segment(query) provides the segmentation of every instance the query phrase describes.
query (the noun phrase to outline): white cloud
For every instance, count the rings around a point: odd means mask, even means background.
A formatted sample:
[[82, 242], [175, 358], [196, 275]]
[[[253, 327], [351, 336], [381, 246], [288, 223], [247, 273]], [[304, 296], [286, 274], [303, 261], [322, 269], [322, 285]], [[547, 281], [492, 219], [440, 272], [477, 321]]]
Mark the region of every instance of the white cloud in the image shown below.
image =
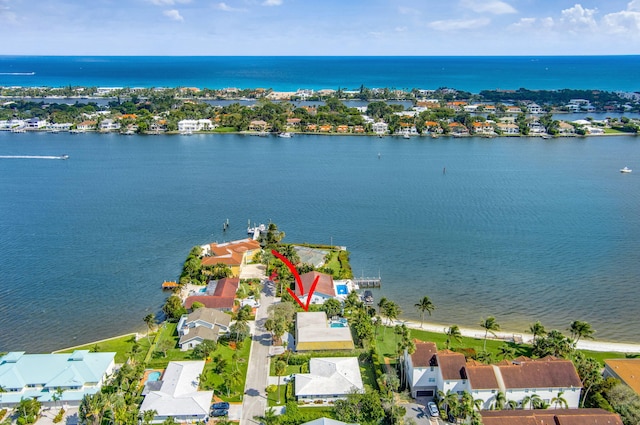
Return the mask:
[[170, 9], [172, 10], [167, 10], [163, 11], [163, 14], [169, 18], [173, 20], [182, 22], [184, 19], [180, 14], [178, 10], [174, 9]]
[[214, 6], [216, 9], [227, 12], [245, 12], [246, 10], [247, 9], [236, 8], [232, 7], [222, 1]]
[[157, 6], [171, 6], [177, 4], [185, 4], [190, 3], [191, 0], [147, 0], [151, 3]]
[[17, 23], [17, 15], [11, 9], [8, 5], [8, 0], [0, 0], [0, 22], [10, 24]]
[[266, 0], [261, 4], [264, 6], [278, 6], [282, 5], [283, 1], [284, 0]]
[[461, 5], [465, 8], [467, 8], [475, 12], [482, 13], [486, 12], [498, 15], [503, 14], [510, 14], [517, 13], [516, 9], [507, 3], [502, 1], [496, 0], [462, 0]]
[[413, 8], [403, 7], [402, 6], [398, 8], [398, 12], [401, 14], [406, 15], [419, 15], [422, 13], [418, 10]]
[[605, 30], [610, 33], [620, 35], [627, 35], [636, 39], [640, 33], [640, 0], [633, 0], [627, 5], [627, 10], [608, 14], [603, 17], [602, 21], [602, 25]]
[[457, 20], [442, 20], [430, 22], [428, 25], [429, 27], [438, 31], [449, 31], [466, 30], [480, 28], [488, 25], [491, 21], [486, 18], [481, 18], [479, 19]]
[[395, 32], [399, 32], [400, 33], [405, 32], [409, 29], [405, 26], [400, 26], [402, 27], [397, 27], [395, 28]]
[[583, 30], [593, 30], [598, 26], [594, 16], [598, 13], [597, 9], [589, 9], [585, 8], [580, 4], [576, 4], [571, 8], [562, 10], [561, 13], [560, 23], [568, 25], [574, 29]]
[[629, 11], [633, 11], [640, 12], [640, 0], [633, 0], [628, 4], [627, 9]]

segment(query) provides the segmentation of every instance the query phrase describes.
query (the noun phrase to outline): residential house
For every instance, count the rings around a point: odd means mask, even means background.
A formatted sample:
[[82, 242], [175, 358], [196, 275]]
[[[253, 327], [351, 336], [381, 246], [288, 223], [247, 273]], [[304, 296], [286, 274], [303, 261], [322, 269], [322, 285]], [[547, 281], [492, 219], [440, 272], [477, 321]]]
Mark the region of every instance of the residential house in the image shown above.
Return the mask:
[[300, 275], [300, 280], [302, 284], [303, 288], [296, 284], [295, 292], [301, 302], [306, 303], [310, 289], [317, 278], [316, 286], [312, 296], [310, 304], [323, 304], [327, 299], [336, 298], [336, 291], [333, 279], [331, 275], [315, 271], [311, 271]]
[[114, 122], [114, 120], [110, 119], [104, 119], [100, 124], [100, 130], [103, 131], [108, 131], [119, 130], [120, 128], [120, 123], [118, 122]]
[[16, 119], [12, 119], [10, 120], [1, 120], [0, 123], [0, 130], [10, 130], [14, 128], [18, 128], [26, 126], [25, 125], [25, 121]]
[[191, 313], [187, 315], [183, 315], [180, 319], [177, 326], [177, 330], [180, 337], [178, 344], [183, 351], [194, 348], [205, 340], [210, 340], [217, 341], [220, 334], [228, 333], [231, 320], [231, 316], [220, 310], [203, 307], [195, 310]]
[[233, 277], [239, 277], [242, 266], [253, 261], [254, 257], [261, 249], [259, 242], [250, 238], [238, 240], [225, 243], [213, 243], [201, 246], [203, 255], [202, 262], [203, 267], [209, 266], [213, 266], [217, 264], [224, 264], [230, 267]]
[[26, 129], [31, 130], [38, 130], [43, 128], [47, 126], [47, 121], [39, 118], [38, 117], [34, 117], [29, 119], [25, 122]]
[[502, 122], [497, 124], [498, 129], [504, 134], [511, 135], [515, 135], [519, 134], [519, 128], [516, 124], [510, 123], [504, 123]]
[[527, 105], [527, 109], [530, 114], [541, 114], [545, 111], [542, 108], [542, 107], [535, 103], [530, 103], [532, 104]]
[[533, 121], [528, 123], [529, 130], [529, 134], [531, 135], [542, 134], [546, 134], [546, 129], [537, 119]]
[[511, 115], [518, 115], [522, 113], [523, 113], [522, 108], [518, 106], [514, 106], [512, 105], [510, 106], [506, 106], [506, 110], [505, 113]]
[[184, 304], [185, 308], [191, 309], [194, 302], [198, 302], [204, 305], [205, 307], [219, 309], [225, 311], [230, 311], [233, 309], [235, 302], [235, 296], [239, 286], [239, 278], [225, 278], [215, 281], [210, 281], [207, 286], [205, 291], [202, 295], [196, 294], [187, 297]]
[[605, 378], [609, 377], [613, 377], [619, 380], [628, 386], [640, 395], [640, 359], [635, 359], [631, 358], [629, 359], [609, 359], [605, 360], [605, 366], [603, 375]]
[[448, 124], [450, 132], [455, 136], [464, 136], [469, 135], [469, 131], [466, 126], [460, 123], [456, 122], [452, 122]]
[[358, 425], [356, 424], [351, 424], [347, 423], [337, 420], [324, 417], [320, 418], [312, 421], [301, 424], [302, 425]]
[[250, 122], [249, 126], [249, 130], [254, 131], [266, 131], [270, 128], [269, 127], [268, 123], [262, 120], [254, 120]]
[[318, 129], [318, 125], [314, 124], [310, 124], [306, 126], [306, 131], [312, 132], [316, 132]]
[[208, 131], [214, 128], [213, 122], [209, 119], [200, 119], [196, 120], [190, 119], [186, 119], [178, 122], [178, 132], [189, 132]]
[[357, 357], [333, 357], [329, 358], [311, 358], [309, 362], [309, 373], [304, 374], [300, 373], [295, 375], [295, 395], [298, 401], [309, 402], [313, 402], [318, 400], [325, 401], [331, 401], [346, 398], [346, 395], [354, 391], [364, 392], [364, 387], [360, 373], [360, 369]]
[[473, 123], [473, 132], [476, 134], [491, 135], [495, 134], [494, 128], [492, 123], [487, 121], [481, 122], [477, 121]]
[[346, 125], [338, 125], [336, 128], [336, 132], [339, 133], [348, 133], [349, 131], [349, 127]]
[[581, 408], [579, 409], [569, 409], [547, 410], [538, 409], [534, 410], [505, 410], [483, 411], [481, 415], [483, 425], [622, 425], [623, 423], [619, 415], [599, 408]]
[[49, 123], [47, 126], [47, 130], [50, 131], [56, 132], [57, 131], [69, 131], [73, 124], [71, 123]]
[[83, 131], [87, 131], [96, 129], [97, 122], [92, 120], [86, 120], [84, 121], [83, 121], [77, 125], [77, 130]]
[[115, 353], [92, 353], [87, 350], [77, 350], [72, 353], [58, 354], [26, 354], [22, 352], [9, 352], [0, 358], [0, 386], [3, 390], [0, 394], [0, 407], [12, 408], [23, 399], [37, 398], [44, 406], [51, 406], [55, 403], [53, 399], [60, 389], [60, 402], [64, 405], [78, 406], [85, 395], [91, 395], [99, 392], [106, 379], [114, 370], [114, 361]]
[[427, 121], [423, 124], [425, 125], [425, 130], [430, 133], [440, 133], [442, 132], [442, 128], [440, 126], [438, 122], [432, 121]]
[[301, 119], [299, 118], [288, 118], [287, 121], [287, 126], [294, 127], [299, 127], [301, 123]]
[[354, 128], [354, 133], [356, 133], [360, 134], [365, 133], [365, 131], [364, 126], [358, 125], [357, 124]]
[[345, 323], [339, 322], [333, 323], [329, 322], [325, 312], [298, 312], [296, 315], [296, 326], [295, 331], [296, 351], [338, 350], [352, 350], [355, 348], [350, 329]]
[[415, 341], [415, 353], [409, 355], [405, 353], [406, 372], [409, 387], [413, 398], [422, 397], [432, 397], [436, 395], [437, 391], [438, 369], [436, 344], [432, 342], [427, 342]]
[[376, 122], [372, 124], [372, 128], [373, 132], [379, 135], [387, 134], [388, 132], [388, 124], [382, 121], [378, 122]]
[[161, 423], [171, 418], [180, 423], [184, 422], [191, 423], [199, 422], [203, 423], [207, 421], [213, 396], [213, 391], [198, 391], [199, 378], [205, 366], [205, 361], [171, 361], [168, 365], [162, 376], [161, 380], [154, 382], [143, 390], [144, 399], [140, 407], [140, 412], [152, 411], [156, 413], [151, 423]]
[[560, 121], [559, 124], [558, 128], [559, 134], [567, 135], [570, 134], [575, 134], [575, 127], [572, 125], [564, 121]]
[[319, 125], [319, 131], [322, 132], [331, 132], [333, 128], [333, 126], [329, 124]]
[[540, 399], [548, 404], [561, 393], [569, 408], [578, 408], [582, 385], [580, 379], [571, 361], [551, 357], [535, 360], [523, 357], [509, 361], [504, 361], [494, 365], [487, 365], [472, 361], [466, 362], [463, 354], [445, 350], [434, 353], [434, 346], [427, 343], [417, 343], [415, 352], [410, 356], [405, 353], [405, 362], [407, 367], [409, 384], [412, 396], [426, 396], [434, 391], [451, 392], [461, 394], [465, 391], [470, 392], [475, 400], [482, 400], [482, 409], [490, 409], [495, 405], [496, 397], [499, 392], [504, 394], [507, 402], [512, 401], [519, 403], [528, 396], [537, 395]]

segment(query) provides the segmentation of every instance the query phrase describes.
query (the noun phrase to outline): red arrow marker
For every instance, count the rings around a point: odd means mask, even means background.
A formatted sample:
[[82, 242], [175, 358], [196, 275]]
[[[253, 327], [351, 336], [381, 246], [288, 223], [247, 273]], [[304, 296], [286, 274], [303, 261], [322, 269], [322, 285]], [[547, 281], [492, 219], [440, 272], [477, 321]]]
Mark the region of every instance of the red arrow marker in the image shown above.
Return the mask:
[[[282, 261], [289, 269], [292, 273], [298, 285], [302, 298], [305, 294], [304, 288], [300, 277], [295, 267], [288, 259], [278, 252], [272, 249], [272, 254]], [[309, 305], [314, 291], [317, 285], [320, 276], [316, 276], [313, 282], [309, 292], [307, 296], [307, 300], [305, 304], [303, 304], [299, 297], [288, 287], [287, 290], [297, 303], [306, 311], [308, 311]]]

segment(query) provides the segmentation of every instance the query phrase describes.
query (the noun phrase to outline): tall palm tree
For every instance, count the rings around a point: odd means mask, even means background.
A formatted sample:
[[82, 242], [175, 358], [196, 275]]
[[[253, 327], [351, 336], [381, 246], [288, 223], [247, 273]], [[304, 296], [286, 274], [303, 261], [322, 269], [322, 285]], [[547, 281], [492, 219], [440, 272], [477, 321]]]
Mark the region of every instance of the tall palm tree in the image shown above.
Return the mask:
[[481, 321], [480, 325], [485, 331], [483, 351], [486, 351], [486, 344], [488, 333], [490, 333], [495, 336], [495, 331], [500, 330], [500, 326], [492, 315]]
[[532, 343], [535, 344], [536, 340], [537, 337], [546, 334], [546, 331], [544, 327], [541, 323], [540, 321], [537, 321], [529, 327], [529, 332], [533, 334], [533, 339]]
[[154, 418], [157, 414], [157, 410], [145, 410], [147, 411], [143, 411], [141, 416], [142, 421], [142, 425], [150, 425]]
[[146, 315], [143, 320], [146, 324], [148, 328], [147, 337], [147, 338], [150, 343], [149, 335], [151, 332], [152, 326], [155, 322], [155, 315], [151, 313], [150, 313]]
[[428, 312], [430, 317], [435, 308], [435, 306], [428, 296], [424, 296], [419, 302], [414, 305], [417, 308], [421, 315], [421, 327], [422, 329], [424, 318], [425, 311], [426, 312]]
[[539, 395], [535, 394], [530, 395], [532, 396], [525, 396], [521, 401], [521, 405], [522, 409], [525, 409], [528, 404], [531, 410], [532, 409], [536, 408], [542, 400]]
[[281, 360], [278, 360], [275, 365], [275, 372], [278, 377], [278, 389], [277, 387], [278, 395], [278, 403], [279, 405], [281, 401], [280, 396], [280, 377], [285, 374], [286, 370], [286, 366], [287, 366], [285, 362]]
[[581, 337], [593, 339], [593, 335], [595, 331], [588, 322], [581, 321], [575, 320], [571, 325], [569, 329], [573, 338], [576, 338], [575, 343], [576, 345]]
[[449, 350], [452, 340], [456, 340], [457, 342], [461, 342], [462, 340], [462, 335], [460, 329], [457, 325], [452, 325], [447, 329], [445, 333], [447, 337], [446, 341], [445, 342], [445, 348]]
[[388, 319], [390, 325], [395, 319], [399, 318], [398, 317], [402, 312], [400, 308], [396, 303], [392, 301], [388, 301], [384, 307], [385, 313]]
[[495, 396], [493, 407], [494, 407], [494, 410], [503, 410], [506, 402], [506, 396], [504, 392], [500, 391], [498, 391]]

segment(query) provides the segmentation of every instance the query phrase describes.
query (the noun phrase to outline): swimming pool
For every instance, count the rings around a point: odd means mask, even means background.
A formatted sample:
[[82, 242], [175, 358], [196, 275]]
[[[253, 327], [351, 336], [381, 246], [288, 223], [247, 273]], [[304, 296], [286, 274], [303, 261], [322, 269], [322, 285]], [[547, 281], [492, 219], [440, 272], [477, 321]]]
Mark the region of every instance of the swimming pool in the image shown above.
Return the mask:
[[162, 372], [158, 371], [154, 371], [148, 374], [147, 382], [149, 382], [158, 381], [160, 378], [162, 374]]
[[338, 295], [346, 295], [348, 294], [348, 290], [347, 285], [336, 285], [337, 296]]
[[334, 328], [343, 327], [347, 327], [348, 325], [347, 319], [343, 319], [345, 318], [334, 321], [331, 321], [330, 323], [330, 327]]

